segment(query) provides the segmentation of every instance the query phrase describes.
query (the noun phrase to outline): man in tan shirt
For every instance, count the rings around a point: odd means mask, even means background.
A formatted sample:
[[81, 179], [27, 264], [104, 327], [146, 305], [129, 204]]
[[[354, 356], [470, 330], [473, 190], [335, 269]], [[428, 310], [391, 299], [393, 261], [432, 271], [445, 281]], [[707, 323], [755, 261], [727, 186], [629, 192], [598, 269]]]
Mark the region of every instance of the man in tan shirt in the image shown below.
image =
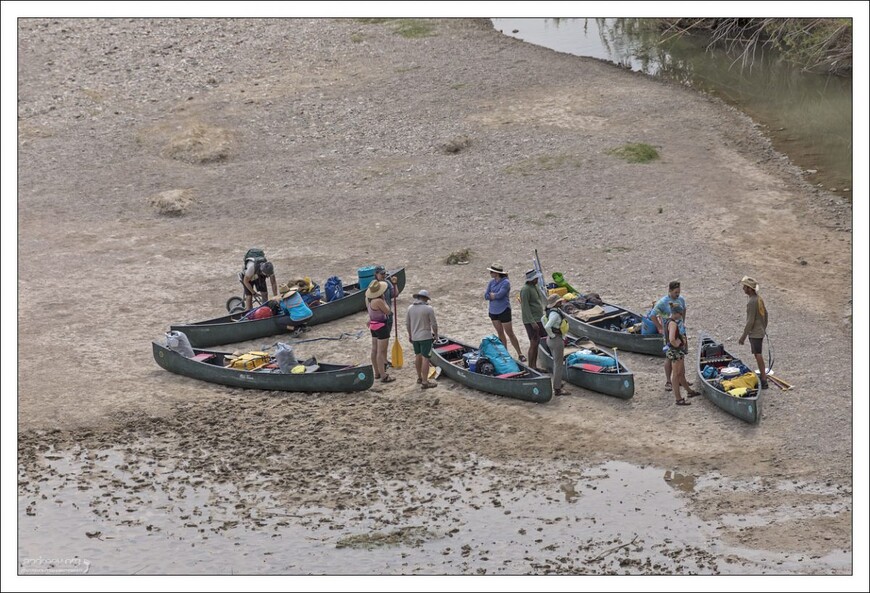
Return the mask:
[[422, 289], [413, 295], [415, 301], [408, 307], [406, 322], [409, 340], [413, 345], [415, 356], [415, 367], [417, 374], [417, 383], [421, 384], [421, 388], [426, 389], [437, 387], [437, 383], [431, 382], [428, 379], [430, 365], [429, 358], [434, 340], [438, 339], [438, 329], [434, 311], [429, 303], [430, 299], [428, 291]]
[[749, 298], [747, 304], [747, 320], [742, 334], [738, 343], [742, 346], [748, 336], [752, 353], [755, 357], [759, 370], [761, 389], [768, 389], [768, 383], [762, 349], [763, 340], [765, 336], [768, 322], [768, 313], [763, 301], [757, 292], [760, 286], [752, 277], [744, 276], [741, 282], [744, 292]]

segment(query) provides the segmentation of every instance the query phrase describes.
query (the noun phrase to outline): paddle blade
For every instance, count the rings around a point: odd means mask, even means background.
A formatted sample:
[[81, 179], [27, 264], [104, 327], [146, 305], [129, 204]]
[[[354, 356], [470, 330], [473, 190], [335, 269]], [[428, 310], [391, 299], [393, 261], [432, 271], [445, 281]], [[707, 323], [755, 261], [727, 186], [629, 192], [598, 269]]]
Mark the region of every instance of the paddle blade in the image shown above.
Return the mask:
[[400, 344], [398, 340], [393, 342], [392, 352], [391, 363], [394, 368], [399, 369], [403, 368], [403, 352]]

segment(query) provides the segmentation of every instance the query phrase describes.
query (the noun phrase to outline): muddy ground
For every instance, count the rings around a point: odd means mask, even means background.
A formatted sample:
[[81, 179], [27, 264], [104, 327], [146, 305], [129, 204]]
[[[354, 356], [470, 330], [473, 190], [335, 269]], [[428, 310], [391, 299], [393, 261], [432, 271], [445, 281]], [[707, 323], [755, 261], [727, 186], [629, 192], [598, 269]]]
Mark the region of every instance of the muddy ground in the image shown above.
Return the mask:
[[[405, 37], [396, 23], [349, 20], [21, 20], [18, 25], [18, 292], [18, 422], [21, 555], [31, 556], [59, 534], [27, 532], [28, 521], [53, 502], [39, 480], [67, 479], [90, 502], [98, 521], [127, 533], [99, 498], [178, 489], [186, 480], [222, 499], [239, 499], [241, 529], [256, 525], [243, 491], [253, 489], [292, 517], [310, 506], [336, 513], [382, 505], [400, 535], [424, 528], [441, 509], [432, 500], [492, 506], [492, 496], [472, 488], [451, 499], [445, 485], [458, 476], [475, 480], [474, 460], [485, 459], [496, 492], [540, 492], [581, 486], [572, 472], [614, 461], [671, 471], [703, 481], [719, 475], [734, 487], [673, 489], [691, 514], [718, 527], [705, 542], [812, 559], [778, 568], [785, 573], [843, 574], [852, 571], [852, 215], [849, 203], [809, 185], [747, 117], [711, 97], [600, 62], [551, 52], [498, 34], [485, 20], [428, 20], [429, 35]], [[576, 389], [541, 406], [477, 393], [444, 379], [437, 390], [421, 392], [407, 363], [394, 382], [355, 395], [245, 392], [165, 373], [152, 360], [150, 341], [161, 339], [169, 324], [220, 316], [247, 247], [264, 247], [282, 281], [297, 275], [351, 279], [361, 265], [406, 266], [409, 286], [398, 302], [401, 316], [418, 288], [430, 290], [442, 333], [473, 343], [492, 331], [482, 296], [491, 262], [503, 263], [517, 288], [536, 248], [545, 267], [607, 300], [637, 310], [664, 294], [670, 279], [682, 280], [690, 339], [707, 330], [748, 360], [748, 346], [738, 347], [746, 301], [736, 282], [746, 273], [758, 279], [768, 308], [776, 371], [796, 386], [792, 391], [766, 391], [761, 425], [749, 427], [702, 400], [681, 409], [663, 389], [662, 360], [626, 353], [622, 359], [636, 374], [636, 396], [627, 402]], [[726, 557], [685, 566], [678, 562], [616, 564], [599, 555], [632, 539], [598, 539], [548, 564], [546, 546], [499, 569], [508, 574], [720, 573]], [[368, 360], [368, 338], [313, 342], [298, 348], [323, 360], [352, 363]], [[302, 564], [265, 565], [265, 573], [331, 573], [348, 540]], [[456, 562], [446, 565], [417, 564], [426, 573], [479, 573], [487, 565], [452, 541]], [[627, 163], [607, 151], [635, 141], [654, 145], [661, 159], [645, 164]], [[305, 337], [330, 337], [364, 328], [363, 313], [312, 329]], [[350, 569], [359, 573], [413, 573], [416, 568], [396, 562]], [[726, 561], [746, 573], [777, 572], [776, 566], [747, 562], [749, 552]], [[97, 549], [90, 557], [96, 572], [127, 572]], [[445, 265], [448, 254], [470, 248], [469, 265]], [[641, 534], [648, 547], [669, 539], [666, 530]], [[99, 472], [92, 467], [109, 450], [122, 457]], [[747, 526], [727, 521], [734, 513], [755, 518]], [[69, 533], [70, 547], [96, 539]], [[359, 533], [383, 533], [376, 525], [359, 523]], [[52, 458], [71, 461], [65, 471], [52, 466]], [[247, 350], [273, 340], [227, 346]], [[136, 507], [158, 508], [147, 495]], [[145, 572], [162, 573], [159, 558]], [[406, 362], [412, 347], [402, 336]]]

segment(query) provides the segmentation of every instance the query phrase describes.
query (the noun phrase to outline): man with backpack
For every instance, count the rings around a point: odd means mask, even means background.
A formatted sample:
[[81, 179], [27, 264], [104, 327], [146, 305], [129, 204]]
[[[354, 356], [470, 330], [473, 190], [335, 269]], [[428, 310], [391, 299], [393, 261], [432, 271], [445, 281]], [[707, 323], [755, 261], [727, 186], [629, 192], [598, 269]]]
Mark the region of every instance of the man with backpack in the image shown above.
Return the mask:
[[246, 253], [244, 259], [244, 270], [238, 275], [244, 289], [245, 310], [251, 310], [255, 290], [260, 294], [263, 304], [268, 300], [268, 293], [266, 279], [270, 278], [273, 294], [278, 297], [278, 289], [273, 264], [266, 259], [264, 251], [258, 248], [251, 248]]

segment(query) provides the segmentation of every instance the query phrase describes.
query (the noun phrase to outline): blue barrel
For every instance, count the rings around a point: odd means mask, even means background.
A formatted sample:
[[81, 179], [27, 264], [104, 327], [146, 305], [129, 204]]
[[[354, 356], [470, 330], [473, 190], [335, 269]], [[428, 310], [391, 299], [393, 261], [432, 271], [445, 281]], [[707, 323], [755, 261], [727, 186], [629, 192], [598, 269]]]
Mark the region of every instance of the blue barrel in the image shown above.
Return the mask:
[[368, 286], [374, 279], [375, 273], [375, 266], [367, 266], [358, 269], [358, 277], [359, 285], [361, 290], [365, 290]]
[[616, 363], [614, 359], [608, 356], [603, 356], [591, 354], [587, 354], [580, 352], [576, 352], [567, 356], [565, 360], [566, 365], [570, 366], [577, 364], [586, 363], [596, 365], [607, 368], [608, 367], [615, 367]]

